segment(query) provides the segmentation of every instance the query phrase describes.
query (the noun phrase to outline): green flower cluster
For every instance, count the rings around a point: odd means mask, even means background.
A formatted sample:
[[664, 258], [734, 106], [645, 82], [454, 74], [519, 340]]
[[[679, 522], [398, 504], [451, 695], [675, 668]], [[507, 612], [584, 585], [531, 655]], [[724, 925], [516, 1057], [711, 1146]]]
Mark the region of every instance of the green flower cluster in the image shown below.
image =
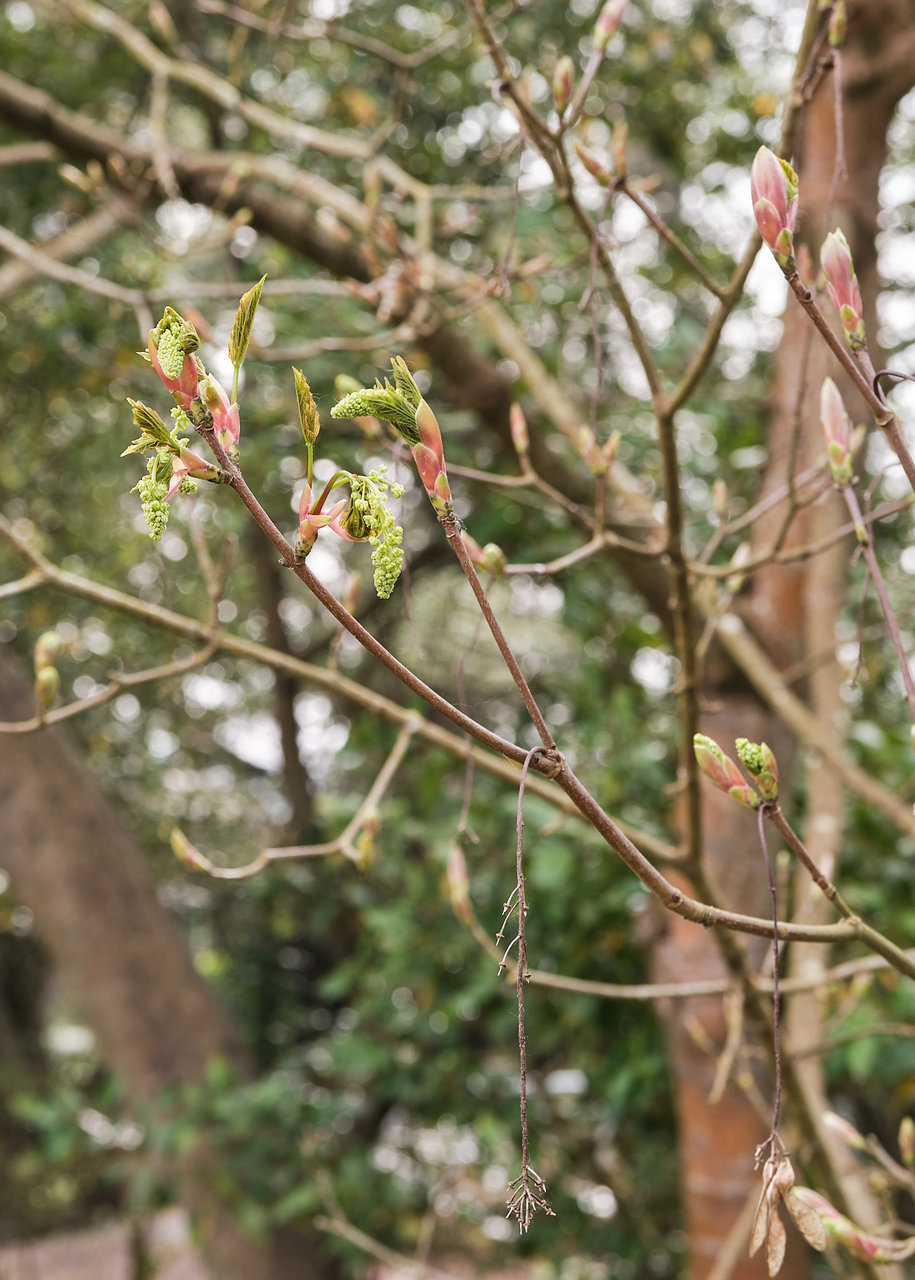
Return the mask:
[[331, 418], [353, 418], [373, 416], [390, 422], [406, 442], [412, 447], [419, 443], [420, 435], [416, 420], [417, 412], [422, 401], [419, 390], [404, 361], [395, 357], [392, 361], [394, 384], [388, 379], [376, 382], [373, 387], [355, 391], [347, 395], [331, 408]]
[[386, 497], [401, 498], [404, 492], [403, 486], [386, 478], [383, 467], [366, 475], [352, 475], [350, 479], [350, 503], [340, 523], [353, 538], [367, 541], [373, 546], [372, 559], [375, 589], [380, 599], [388, 599], [401, 573], [403, 558], [402, 541], [404, 532], [395, 522], [393, 515], [386, 505]]
[[149, 537], [153, 540], [160, 540], [167, 526], [169, 514], [169, 505], [166, 499], [168, 483], [159, 477], [160, 463], [160, 453], [154, 453], [147, 462], [147, 474], [140, 479], [135, 487], [135, 491], [139, 493], [142, 513], [149, 531]]
[[166, 307], [162, 318], [154, 330], [155, 339], [156, 357], [163, 372], [168, 378], [177, 379], [181, 376], [186, 356], [196, 351], [199, 345], [199, 338], [193, 325], [186, 321], [171, 307]]

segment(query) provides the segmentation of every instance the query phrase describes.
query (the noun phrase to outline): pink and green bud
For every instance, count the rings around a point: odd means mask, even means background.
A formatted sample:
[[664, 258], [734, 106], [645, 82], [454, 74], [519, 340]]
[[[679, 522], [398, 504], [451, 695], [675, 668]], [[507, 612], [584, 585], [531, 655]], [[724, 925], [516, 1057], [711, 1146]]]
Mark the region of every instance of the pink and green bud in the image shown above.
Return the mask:
[[594, 49], [598, 52], [603, 52], [612, 37], [620, 28], [626, 6], [626, 0], [606, 0], [595, 23], [592, 39]]
[[765, 801], [774, 802], [778, 799], [778, 768], [775, 756], [766, 743], [751, 743], [745, 738], [738, 738], [735, 744], [739, 760], [755, 780], [756, 786]]
[[194, 486], [186, 483], [190, 480], [202, 479], [216, 484], [225, 480], [225, 473], [213, 463], [208, 462], [198, 454], [182, 445], [177, 453], [171, 457], [172, 478], [165, 496], [167, 501], [179, 492], [193, 492]]
[[901, 1120], [897, 1140], [901, 1158], [904, 1164], [910, 1169], [915, 1170], [915, 1120], [910, 1116], [906, 1116]]
[[529, 450], [529, 435], [525, 415], [519, 403], [513, 402], [510, 408], [509, 418], [512, 443], [518, 455], [523, 457]]
[[852, 1150], [866, 1150], [866, 1142], [862, 1134], [848, 1121], [843, 1117], [833, 1112], [826, 1112], [823, 1117], [823, 1124]]
[[852, 427], [840, 393], [832, 379], [827, 377], [822, 384], [820, 399], [820, 421], [826, 443], [828, 466], [835, 482], [841, 486], [850, 484], [853, 477]]
[[579, 159], [585, 168], [596, 180], [601, 186], [606, 187], [610, 185], [613, 175], [585, 146], [576, 140], [573, 146]]
[[305, 483], [301, 493], [299, 503], [299, 520], [295, 550], [298, 558], [303, 559], [307, 556], [313, 547], [319, 531], [324, 528], [330, 528], [346, 541], [359, 541], [340, 524], [340, 518], [345, 512], [349, 504], [348, 498], [342, 498], [325, 511], [322, 504], [330, 490], [326, 489], [314, 503], [311, 485]]
[[232, 402], [228, 394], [216, 378], [208, 374], [199, 384], [199, 397], [211, 418], [215, 437], [232, 461], [237, 460], [239, 452], [240, 426], [239, 408], [237, 403]]
[[735, 762], [725, 754], [714, 740], [698, 732], [694, 737], [694, 750], [697, 762], [701, 770], [719, 790], [729, 795], [743, 805], [754, 810], [759, 808], [762, 802], [756, 791], [747, 783]]
[[469, 880], [465, 856], [460, 845], [455, 840], [449, 851], [446, 872], [446, 881], [450, 903], [456, 916], [463, 924], [468, 925], [473, 922], [474, 915], [469, 893]]
[[852, 350], [859, 350], [866, 345], [866, 334], [863, 316], [863, 303], [848, 243], [842, 231], [838, 229], [828, 234], [821, 249], [820, 260], [830, 296], [838, 312], [848, 343]]
[[611, 135], [610, 151], [615, 173], [618, 179], [625, 179], [628, 174], [628, 122], [622, 118], [614, 124]]
[[174, 828], [170, 835], [170, 843], [174, 854], [185, 865], [194, 870], [212, 873], [214, 869], [212, 863], [196, 848], [179, 828]]
[[482, 547], [466, 530], [461, 530], [461, 537], [471, 560], [479, 569], [495, 576], [504, 574], [507, 562], [504, 551], [496, 544], [491, 542]]
[[796, 173], [788, 162], [779, 158], [767, 147], [760, 147], [754, 159], [751, 172], [751, 195], [756, 222], [763, 240], [773, 253], [783, 272], [790, 275], [795, 269], [793, 233], [797, 210], [798, 182]]
[[563, 56], [557, 60], [554, 70], [552, 83], [553, 99], [558, 115], [562, 116], [571, 99], [574, 86], [574, 65], [570, 56]]
[[200, 371], [200, 366], [194, 354], [199, 346], [199, 337], [194, 327], [169, 306], [157, 326], [149, 333], [147, 351], [150, 362], [181, 408], [187, 409], [196, 396]]
[[870, 1235], [836, 1210], [832, 1204], [817, 1192], [805, 1187], [797, 1187], [793, 1194], [804, 1205], [816, 1213], [829, 1236], [850, 1252], [852, 1256], [863, 1261], [878, 1263], [888, 1263], [906, 1260], [915, 1254], [915, 1238], [896, 1240]]

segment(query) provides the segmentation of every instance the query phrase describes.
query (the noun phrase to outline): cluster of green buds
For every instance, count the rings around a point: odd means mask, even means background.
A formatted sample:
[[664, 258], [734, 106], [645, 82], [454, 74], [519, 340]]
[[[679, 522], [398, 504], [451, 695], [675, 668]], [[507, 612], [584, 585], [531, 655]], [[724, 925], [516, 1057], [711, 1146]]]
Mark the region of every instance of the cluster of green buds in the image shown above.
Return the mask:
[[34, 689], [39, 715], [43, 715], [53, 704], [60, 689], [60, 675], [55, 664], [63, 647], [59, 635], [53, 630], [42, 634], [36, 643], [33, 654], [33, 665], [35, 676]]
[[777, 801], [779, 792], [778, 777], [778, 766], [774, 754], [766, 743], [753, 743], [742, 737], [735, 740], [735, 745], [739, 760], [751, 775], [764, 801], [773, 802]]
[[151, 539], [160, 540], [167, 525], [170, 499], [177, 493], [192, 493], [196, 488], [195, 479], [201, 479], [214, 483], [225, 483], [225, 472], [190, 449], [180, 431], [192, 429], [186, 411], [177, 407], [171, 412], [176, 424], [170, 429], [156, 411], [141, 402], [128, 399], [133, 415], [133, 420], [140, 433], [123, 452], [121, 456], [137, 453], [150, 455], [147, 461], [147, 472], [133, 488], [140, 495], [142, 511]]
[[766, 743], [755, 744], [742, 737], [736, 741], [738, 758], [755, 780], [755, 787], [747, 782], [736, 763], [727, 755], [713, 739], [698, 732], [694, 737], [694, 750], [698, 766], [716, 787], [746, 807], [755, 810], [765, 803], [774, 803], [778, 797], [778, 767], [773, 753]]
[[[317, 498], [313, 499], [311, 485], [306, 481], [300, 498], [296, 553], [298, 559], [304, 559], [314, 546], [319, 530], [328, 529], [347, 542], [367, 542], [373, 546], [372, 561], [376, 594], [384, 600], [390, 596], [401, 572], [403, 560], [402, 542], [403, 530], [396, 523], [387, 505], [387, 497], [399, 498], [403, 496], [403, 486], [388, 480], [383, 467], [364, 475], [343, 471], [335, 472]], [[325, 504], [333, 491], [342, 486], [349, 486], [349, 496], [340, 499], [325, 510]]]
[[[376, 593], [383, 600], [390, 596], [401, 572], [403, 560], [402, 542], [403, 532], [386, 504], [389, 497], [397, 499], [403, 496], [403, 486], [387, 479], [384, 466], [365, 475], [343, 470], [336, 471], [316, 498], [312, 495], [314, 450], [320, 430], [320, 419], [307, 379], [299, 369], [294, 370], [298, 416], [307, 452], [307, 472], [299, 503], [299, 521], [295, 548], [298, 559], [304, 559], [313, 548], [320, 530], [327, 529], [348, 542], [367, 542], [373, 547], [372, 560]], [[349, 494], [330, 505], [326, 505], [334, 491], [347, 486]]]
[[409, 446], [422, 483], [439, 519], [444, 520], [453, 515], [453, 502], [446, 470], [441, 431], [433, 412], [422, 396], [416, 383], [402, 358], [396, 357], [392, 360], [393, 384], [387, 379], [377, 382], [370, 388], [361, 388], [346, 395], [331, 410], [332, 418], [357, 418], [372, 416], [389, 422]]

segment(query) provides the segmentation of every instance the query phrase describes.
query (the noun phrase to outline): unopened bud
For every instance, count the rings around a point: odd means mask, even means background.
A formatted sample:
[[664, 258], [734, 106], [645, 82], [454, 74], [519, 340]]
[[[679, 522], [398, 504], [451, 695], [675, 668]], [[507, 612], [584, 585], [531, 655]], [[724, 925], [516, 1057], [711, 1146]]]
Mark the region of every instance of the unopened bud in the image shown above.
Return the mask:
[[498, 544], [491, 542], [482, 546], [479, 564], [481, 569], [495, 576], [499, 576], [505, 572], [507, 561], [506, 555]]
[[576, 443], [577, 451], [585, 462], [590, 466], [593, 462], [597, 447], [596, 437], [590, 427], [584, 425], [579, 428]]
[[564, 56], [558, 59], [554, 69], [552, 85], [554, 104], [560, 118], [571, 100], [574, 84], [574, 65], [570, 56]]
[[903, 1163], [910, 1169], [915, 1170], [915, 1120], [910, 1116], [905, 1116], [901, 1121], [898, 1133], [898, 1146]]
[[212, 871], [212, 864], [189, 840], [179, 828], [174, 828], [170, 835], [170, 842], [172, 850], [176, 857], [186, 865], [195, 870], [208, 872]]
[[33, 658], [34, 670], [38, 672], [44, 668], [53, 666], [62, 649], [62, 643], [57, 632], [50, 630], [41, 635], [35, 645]]
[[265, 274], [257, 283], [242, 296], [239, 303], [230, 334], [228, 350], [231, 362], [237, 368], [242, 364], [250, 338], [256, 312], [258, 307], [266, 276]]
[[833, 1112], [827, 1112], [823, 1117], [823, 1124], [843, 1141], [852, 1150], [866, 1150], [866, 1143], [864, 1137], [852, 1124], [843, 1117]]
[[821, 249], [820, 260], [830, 296], [838, 312], [848, 343], [852, 350], [861, 350], [866, 344], [866, 333], [863, 315], [863, 303], [848, 242], [840, 229], [828, 234]]
[[597, 451], [592, 466], [595, 474], [605, 474], [609, 471], [615, 460], [621, 440], [621, 435], [620, 431], [614, 431], [611, 435]]
[[603, 187], [609, 186], [613, 175], [583, 144], [576, 140], [574, 144], [575, 151], [579, 159], [585, 168], [598, 182]]
[[713, 499], [714, 509], [717, 516], [722, 522], [726, 517], [729, 498], [727, 484], [723, 478], [719, 477], [714, 481], [713, 490]]
[[830, 471], [836, 483], [841, 486], [850, 484], [853, 477], [853, 456], [851, 448], [851, 424], [840, 393], [832, 379], [827, 377], [822, 384], [820, 399], [820, 421], [827, 447], [827, 460]]
[[734, 761], [726, 755], [714, 740], [698, 732], [694, 737], [694, 750], [697, 762], [701, 770], [718, 789], [729, 795], [745, 807], [759, 809], [761, 802], [760, 797], [746, 781]]
[[293, 368], [298, 414], [303, 435], [306, 445], [314, 445], [320, 430], [320, 422], [316, 405], [307, 380], [305, 376], [300, 370]]
[[621, 25], [626, 5], [626, 0], [606, 0], [595, 23], [592, 39], [594, 49], [599, 52], [603, 52], [609, 41]]
[[752, 559], [752, 549], [749, 543], [745, 542], [738, 545], [731, 559], [731, 564], [737, 572], [729, 575], [726, 580], [726, 587], [733, 596], [740, 592], [746, 581], [746, 574], [740, 571]]
[[42, 714], [52, 706], [57, 696], [60, 686], [60, 675], [55, 666], [44, 666], [36, 672], [34, 685], [35, 695], [40, 714]]
[[628, 123], [624, 120], [619, 120], [614, 124], [611, 136], [610, 151], [614, 170], [617, 177], [624, 180], [628, 174], [628, 157], [627, 153], [628, 135]]
[[828, 42], [831, 48], [840, 48], [845, 42], [847, 31], [847, 13], [845, 0], [835, 0], [830, 16], [828, 27]]
[[529, 449], [529, 435], [525, 416], [519, 403], [512, 403], [510, 410], [510, 426], [512, 442], [517, 453], [521, 456], [525, 455]]
[[460, 845], [455, 840], [449, 851], [446, 872], [446, 881], [450, 903], [458, 919], [465, 924], [470, 924], [473, 919], [473, 910], [469, 894], [469, 880], [465, 856]]
[[376, 849], [376, 839], [380, 826], [380, 816], [377, 809], [372, 809], [365, 817], [362, 827], [355, 842], [356, 862], [360, 869], [367, 870], [374, 860]]
[[783, 272], [790, 274], [795, 268], [793, 233], [797, 210], [798, 190], [797, 174], [788, 162], [779, 158], [768, 148], [760, 147], [754, 159], [751, 171], [751, 195], [756, 222], [763, 240], [773, 253]]

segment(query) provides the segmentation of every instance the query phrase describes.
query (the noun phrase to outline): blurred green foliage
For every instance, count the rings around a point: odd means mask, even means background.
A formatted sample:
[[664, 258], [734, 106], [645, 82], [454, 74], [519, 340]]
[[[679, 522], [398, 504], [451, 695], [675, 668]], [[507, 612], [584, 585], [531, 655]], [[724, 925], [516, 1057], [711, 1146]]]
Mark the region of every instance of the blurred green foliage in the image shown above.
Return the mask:
[[[258, 1074], [244, 1081], [216, 1062], [208, 1079], [136, 1116], [94, 1061], [76, 1071], [68, 1055], [40, 1052], [41, 1070], [5, 1086], [10, 1123], [0, 1133], [13, 1151], [2, 1230], [19, 1235], [83, 1220], [117, 1200], [143, 1207], [165, 1195], [156, 1158], [206, 1145], [219, 1152], [224, 1190], [251, 1231], [325, 1212], [335, 1199], [359, 1228], [410, 1253], [434, 1216], [436, 1249], [473, 1249], [481, 1267], [516, 1246], [503, 1216], [505, 1183], [518, 1171], [514, 993], [448, 906], [444, 861], [461, 819], [467, 774], [453, 758], [416, 744], [384, 803], [372, 861], [364, 872], [340, 858], [305, 861], [236, 885], [202, 879], [172, 859], [167, 834], [177, 822], [208, 855], [232, 865], [283, 839], [329, 840], [352, 815], [394, 741], [391, 730], [344, 701], [303, 689], [297, 703], [314, 802], [311, 829], [292, 833], [271, 728], [275, 681], [252, 663], [215, 657], [191, 677], [129, 692], [74, 722], [73, 732], [154, 866], [163, 900], [182, 920], [197, 959], [241, 1024]], [[548, 253], [546, 264], [513, 284], [514, 316], [547, 368], [577, 399], [602, 440], [621, 431], [621, 458], [657, 498], [659, 458], [614, 318], [600, 295], [589, 309], [589, 256], [490, 91], [491, 70], [461, 5], [355, 1], [339, 7], [345, 29], [411, 53], [436, 40], [438, 52], [406, 72], [338, 37], [282, 41], [191, 10], [173, 15], [186, 48], [254, 97], [323, 127], [374, 140], [411, 176], [444, 189], [435, 203], [430, 248], [485, 278]], [[144, 342], [129, 307], [42, 277], [10, 296], [0, 327], [0, 476], [4, 509], [61, 566], [201, 618], [209, 605], [183, 507], [159, 547], [147, 541], [134, 494], [138, 462], [118, 457], [131, 437], [128, 393], [167, 411], [168, 401], [134, 351]], [[518, 1248], [553, 1265], [591, 1258], [597, 1276], [676, 1275], [682, 1254], [672, 1105], [661, 1030], [649, 1007], [533, 988], [528, 998], [533, 1159], [549, 1183], [557, 1219], [537, 1223]], [[587, 97], [581, 137], [599, 150], [617, 119], [628, 120], [632, 171], [656, 179], [651, 198], [716, 279], [725, 280], [750, 226], [734, 214], [730, 190], [774, 125], [773, 67], [785, 88], [789, 37], [782, 6], [633, 3], [622, 38]], [[604, 805], [642, 829], [664, 834], [675, 767], [674, 674], [661, 624], [609, 560], [591, 559], [548, 581], [515, 579], [499, 600], [567, 755]], [[294, 490], [305, 469], [288, 362], [270, 363], [270, 349], [374, 333], [377, 317], [353, 294], [271, 293], [271, 280], [321, 281], [321, 271], [291, 249], [167, 198], [85, 255], [80, 268], [202, 314], [207, 360], [223, 345], [238, 294], [269, 272], [241, 399], [244, 473], [282, 528], [294, 528]], [[646, 895], [589, 831], [528, 800], [529, 955], [535, 967], [612, 982], [646, 981]], [[365, 594], [359, 610], [382, 641], [404, 647], [476, 716], [516, 739], [525, 732], [517, 701], [480, 637], [468, 597], [415, 486], [402, 505], [415, 578], [380, 609]], [[710, 485], [722, 476], [735, 514], [754, 492], [765, 438], [767, 358], [778, 337], [770, 306], [751, 291], [685, 418], [681, 439], [691, 552], [698, 552], [716, 526]], [[0, 14], [6, 71], [49, 87], [65, 104], [127, 129], [144, 119], [149, 85], [117, 43], [81, 27], [67, 31], [22, 3]], [[827, 1066], [832, 1090], [887, 1135], [915, 1100], [912, 1042], [878, 1027], [912, 1022], [914, 998], [893, 978], [875, 977], [834, 1013]], [[52, 624], [66, 641], [60, 668], [67, 698], [88, 693], [107, 671], [147, 668], [187, 652], [176, 638], [79, 599], [41, 591], [4, 600], [0, 636], [23, 652]], [[710, 305], [682, 263], [629, 219], [607, 219], [666, 372], [681, 368], [703, 327]], [[455, 477], [463, 517], [479, 542], [498, 541], [512, 562], [549, 561], [581, 542], [569, 516], [532, 493]], [[912, 844], [856, 808], [842, 871], [845, 896], [895, 937], [913, 937]], [[514, 878], [514, 793], [477, 773], [463, 840], [481, 926], [493, 937]], [[175, 84], [167, 125], [175, 144], [281, 155], [361, 197], [354, 163], [274, 141], [234, 117], [235, 136], [190, 86]], [[556, 58], [566, 52], [583, 63], [596, 4], [550, 1], [519, 9], [499, 29], [541, 107]], [[900, 701], [884, 642], [877, 634], [864, 654], [870, 679], [854, 691], [860, 760], [900, 794], [911, 790]], [[262, 640], [267, 626], [240, 508], [217, 490], [195, 499], [194, 517], [215, 558], [238, 540], [222, 621], [242, 635]], [[27, 240], [54, 236], [88, 212], [92, 201], [41, 162], [5, 172], [5, 225]], [[365, 469], [389, 447], [327, 417], [337, 372], [371, 382], [392, 353], [316, 349], [305, 367], [324, 419], [318, 456]], [[452, 466], [514, 473], [515, 463], [431, 378]], [[285, 582], [283, 616], [292, 649], [324, 662], [333, 628]], [[336, 656], [346, 674], [397, 697], [392, 680], [344, 645]], [[368, 580], [367, 557], [358, 546], [320, 564], [338, 588], [352, 569]], [[416, 232], [416, 204], [384, 188], [380, 208], [405, 232]], [[881, 525], [881, 549], [898, 560], [908, 519]], [[236, 297], [196, 297], [194, 282], [235, 281]], [[127, 0], [109, 6], [145, 29], [148, 6]], [[891, 579], [903, 603], [915, 603], [910, 568]], [[0, 576], [15, 579], [22, 567], [0, 546]], [[568, 440], [553, 441], [565, 466], [579, 462]], [[359, 1272], [362, 1255], [332, 1241]], [[473, 315], [454, 322], [462, 335], [474, 334]], [[865, 626], [879, 623], [869, 598]]]

